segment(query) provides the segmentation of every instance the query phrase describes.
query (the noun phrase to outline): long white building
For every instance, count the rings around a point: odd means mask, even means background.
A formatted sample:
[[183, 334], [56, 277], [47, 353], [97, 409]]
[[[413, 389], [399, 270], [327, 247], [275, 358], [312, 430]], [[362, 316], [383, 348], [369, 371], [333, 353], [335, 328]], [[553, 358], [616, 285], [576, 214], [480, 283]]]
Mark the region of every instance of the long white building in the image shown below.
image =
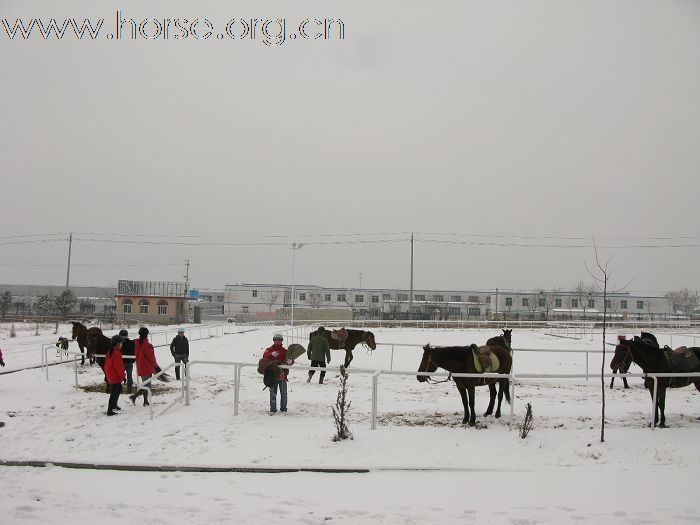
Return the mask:
[[[669, 300], [663, 297], [622, 293], [608, 294], [606, 306], [601, 292], [549, 290], [414, 290], [412, 299], [409, 290], [363, 288], [329, 288], [312, 285], [294, 285], [294, 309], [335, 310], [346, 315], [349, 311], [353, 318], [408, 319], [411, 308], [415, 319], [455, 320], [476, 319], [594, 319], [602, 317], [605, 305], [609, 316], [621, 319], [667, 319], [675, 317]], [[284, 284], [247, 284], [226, 284], [224, 292], [224, 302], [221, 309], [226, 316], [248, 318], [284, 318], [289, 316], [292, 304], [292, 286]]]

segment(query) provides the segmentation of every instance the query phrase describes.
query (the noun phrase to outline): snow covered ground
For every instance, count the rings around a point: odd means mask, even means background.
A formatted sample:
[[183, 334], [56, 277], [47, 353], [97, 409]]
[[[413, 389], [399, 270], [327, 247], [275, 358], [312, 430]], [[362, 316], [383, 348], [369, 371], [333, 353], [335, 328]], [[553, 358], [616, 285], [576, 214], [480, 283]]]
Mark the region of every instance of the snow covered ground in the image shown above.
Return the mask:
[[[40, 368], [0, 376], [1, 460], [95, 463], [129, 465], [303, 469], [286, 473], [81, 470], [59, 467], [0, 467], [3, 523], [108, 523], [145, 521], [151, 523], [482, 523], [697, 523], [700, 517], [695, 478], [699, 462], [700, 410], [697, 391], [691, 387], [669, 391], [667, 398], [667, 429], [648, 429], [650, 399], [639, 378], [630, 380], [631, 389], [606, 389], [606, 441], [600, 443], [601, 379], [533, 379], [516, 384], [513, 429], [508, 428], [510, 406], [506, 405], [502, 419], [477, 417], [477, 428], [462, 427], [462, 404], [453, 383], [421, 384], [415, 378], [422, 351], [417, 345], [482, 343], [499, 332], [492, 330], [377, 329], [377, 343], [393, 343], [393, 369], [409, 375], [380, 375], [377, 430], [371, 430], [372, 376], [358, 371], [391, 368], [392, 346], [380, 345], [374, 353], [358, 347], [349, 376], [350, 428], [355, 439], [335, 443], [331, 409], [338, 391], [337, 373], [328, 373], [328, 384], [306, 383], [306, 371], [291, 370], [288, 413], [268, 416], [268, 395], [254, 366], [242, 369], [239, 414], [234, 416], [234, 370], [232, 366], [193, 364], [191, 405], [178, 404], [151, 421], [148, 410], [121, 397], [122, 412], [116, 417], [106, 418], [107, 395], [74, 388], [73, 365], [51, 366], [48, 381]], [[583, 353], [517, 352], [521, 349], [601, 350], [600, 334], [579, 341], [552, 337], [539, 330], [513, 330], [515, 373], [584, 374], [587, 360]], [[271, 340], [274, 328], [264, 328], [191, 342], [191, 359], [256, 363]], [[65, 324], [56, 336], [48, 325], [36, 336], [33, 327], [18, 326], [17, 338], [7, 338], [7, 327], [2, 326], [0, 343], [7, 366], [3, 371], [40, 362], [41, 346], [71, 332]], [[153, 400], [156, 414], [179, 396], [178, 382], [160, 386]], [[79, 367], [80, 387], [101, 384], [101, 373], [97, 367]], [[526, 440], [517, 435], [527, 402], [533, 406], [534, 426]], [[693, 343], [690, 336], [656, 332], [661, 344]], [[488, 402], [488, 389], [477, 388], [476, 413], [482, 414]], [[155, 352], [162, 367], [172, 362], [167, 347], [158, 347]], [[348, 468], [369, 472], [331, 473], [308, 471], [319, 468]], [[592, 353], [589, 358], [590, 373], [600, 371], [601, 355]], [[345, 353], [333, 350], [333, 367], [341, 363]], [[309, 364], [304, 355], [296, 366]]]

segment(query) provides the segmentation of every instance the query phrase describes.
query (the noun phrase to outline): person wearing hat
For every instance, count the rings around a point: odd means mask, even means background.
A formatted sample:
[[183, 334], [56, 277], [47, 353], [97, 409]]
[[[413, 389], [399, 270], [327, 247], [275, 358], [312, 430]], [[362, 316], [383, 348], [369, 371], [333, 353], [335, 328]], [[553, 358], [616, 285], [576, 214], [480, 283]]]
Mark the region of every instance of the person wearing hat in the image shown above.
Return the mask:
[[[137, 371], [142, 383], [151, 378], [158, 367], [156, 360], [153, 346], [148, 340], [149, 329], [145, 327], [141, 327], [138, 332], [140, 338], [135, 341], [135, 359]], [[139, 396], [143, 395], [144, 401], [143, 406], [149, 406], [148, 391], [142, 388], [134, 394], [129, 396], [134, 406], [136, 401]]]
[[122, 382], [125, 377], [125, 372], [124, 363], [121, 351], [122, 341], [121, 336], [116, 335], [111, 338], [111, 348], [106, 352], [105, 357], [104, 371], [108, 385], [109, 391], [109, 397], [107, 415], [112, 416], [121, 409], [118, 405], [118, 399], [122, 389]]
[[[276, 400], [278, 387], [280, 392], [280, 412], [287, 412], [287, 383], [288, 369], [280, 369], [277, 381], [273, 386], [269, 387], [270, 401], [270, 415], [277, 413], [277, 405]], [[267, 348], [263, 354], [263, 358], [285, 364], [293, 364], [294, 360], [287, 361], [286, 356], [287, 350], [283, 345], [283, 336], [276, 332], [273, 336], [273, 345]]]
[[125, 328], [119, 331], [119, 335], [122, 339], [122, 345], [121, 350], [124, 361], [124, 365], [126, 374], [126, 382], [128, 394], [132, 394], [133, 388], [133, 370], [135, 358], [135, 346], [134, 341], [130, 340], [128, 336], [128, 332]]
[[[187, 364], [189, 360], [189, 344], [188, 340], [184, 334], [184, 328], [177, 328], [177, 336], [172, 341], [170, 345], [170, 349], [176, 364], [180, 363]], [[179, 366], [175, 368], [176, 379], [180, 379], [180, 368]], [[183, 365], [183, 379], [185, 376], [185, 368]]]
[[[321, 326], [317, 329], [317, 334], [309, 342], [307, 350], [307, 357], [311, 362], [311, 367], [326, 367], [326, 360], [329, 364], [331, 360], [330, 346], [328, 340], [325, 336], [325, 328]], [[319, 380], [319, 384], [324, 384], [325, 370], [324, 370], [320, 372]], [[314, 370], [309, 370], [307, 382], [310, 382], [315, 372]]]

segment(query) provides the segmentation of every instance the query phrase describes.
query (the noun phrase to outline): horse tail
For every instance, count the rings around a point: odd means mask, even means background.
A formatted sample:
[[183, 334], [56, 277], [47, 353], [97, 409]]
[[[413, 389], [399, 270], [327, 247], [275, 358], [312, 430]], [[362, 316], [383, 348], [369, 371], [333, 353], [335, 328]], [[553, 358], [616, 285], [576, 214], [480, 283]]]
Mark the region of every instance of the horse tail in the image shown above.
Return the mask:
[[508, 378], [501, 380], [501, 384], [505, 387], [504, 394], [504, 396], [508, 404], [511, 404], [510, 389], [509, 378]]

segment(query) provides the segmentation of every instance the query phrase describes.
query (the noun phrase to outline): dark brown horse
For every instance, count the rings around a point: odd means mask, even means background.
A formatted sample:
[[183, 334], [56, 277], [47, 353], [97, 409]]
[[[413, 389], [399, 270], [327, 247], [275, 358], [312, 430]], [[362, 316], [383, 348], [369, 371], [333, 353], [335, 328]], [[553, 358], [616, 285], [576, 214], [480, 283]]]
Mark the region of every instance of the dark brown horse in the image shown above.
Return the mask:
[[[339, 330], [335, 330], [326, 328], [324, 334], [329, 343], [331, 349], [336, 349], [345, 350], [346, 354], [344, 364], [345, 368], [349, 367], [350, 363], [353, 359], [352, 350], [359, 344], [364, 345], [372, 350], [376, 350], [376, 344], [374, 334], [369, 331], [343, 328]], [[310, 332], [309, 339], [317, 335], [318, 331]]]
[[[476, 374], [481, 372], [476, 367], [474, 355], [472, 346], [464, 347], [432, 347], [427, 345], [423, 347], [423, 355], [418, 372], [434, 372], [439, 367], [453, 373], [461, 373]], [[508, 403], [510, 404], [509, 379], [466, 377], [455, 377], [453, 379], [462, 399], [464, 410], [463, 424], [475, 425], [475, 387], [498, 382], [499, 386], [498, 397], [498, 405], [495, 415], [498, 419], [501, 415], [501, 404], [504, 394]], [[492, 346], [488, 348], [499, 359], [499, 367], [492, 372], [504, 374], [510, 374], [512, 363], [512, 358], [509, 350], [500, 346]], [[489, 407], [491, 411], [495, 401], [495, 388], [491, 396]], [[417, 378], [420, 383], [428, 380], [429, 376], [418, 375]], [[489, 409], [485, 415], [490, 414]]]
[[[88, 330], [86, 326], [81, 323], [76, 321], [72, 321], [72, 339], [77, 341], [81, 354], [82, 354], [81, 365], [85, 365], [85, 359], [86, 353], [88, 346], [88, 337], [87, 339]], [[96, 361], [88, 354], [90, 364], [92, 364]]]
[[[700, 347], [687, 348], [683, 353], [691, 359], [684, 360], [688, 366], [682, 366], [682, 371], [676, 370], [670, 365], [680, 358], [672, 356], [675, 352], [669, 349], [661, 349], [644, 341], [637, 336], [632, 340], [620, 340], [616, 348], [614, 356], [610, 366], [615, 369], [627, 361], [632, 361], [642, 368], [644, 373], [665, 373], [700, 372]], [[657, 389], [656, 404], [654, 408], [654, 426], [665, 427], [665, 403], [666, 389], [683, 387], [693, 384], [700, 392], [700, 377], [675, 377], [671, 378], [663, 377], [657, 379]], [[654, 400], [654, 382], [652, 378], [646, 378], [643, 382]], [[684, 359], [680, 357], [682, 365]]]
[[[627, 374], [632, 363], [631, 355], [628, 357], [618, 361], [615, 361], [614, 357], [611, 362], [610, 367], [613, 374]], [[626, 377], [622, 377], [624, 389], [629, 389], [629, 385]], [[612, 376], [609, 389], [613, 389], [615, 377]], [[618, 342], [624, 341], [626, 339], [625, 336], [618, 336]], [[616, 364], [613, 367], [613, 361]]]
[[[496, 346], [507, 349], [512, 359], [512, 350], [511, 346], [512, 338], [512, 329], [502, 329], [503, 335], [493, 337], [487, 340], [486, 345], [487, 347]], [[496, 386], [494, 382], [489, 383], [490, 402], [487, 410], [484, 414], [484, 416], [488, 416], [492, 414], [494, 406], [494, 401], [496, 397]], [[499, 408], [503, 395], [502, 393], [499, 398]]]

